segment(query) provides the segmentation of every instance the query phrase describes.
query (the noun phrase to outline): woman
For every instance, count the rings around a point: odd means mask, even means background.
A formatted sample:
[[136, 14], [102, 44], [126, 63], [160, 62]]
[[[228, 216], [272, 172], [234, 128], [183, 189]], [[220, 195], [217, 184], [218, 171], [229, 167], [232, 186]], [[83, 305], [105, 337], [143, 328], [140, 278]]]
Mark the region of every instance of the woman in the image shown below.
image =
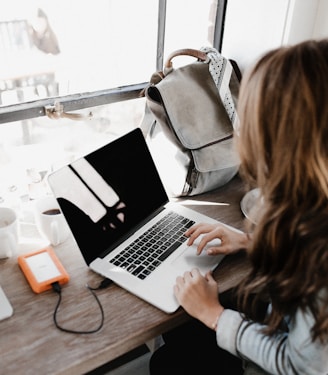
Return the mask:
[[[282, 47], [263, 56], [242, 80], [238, 109], [240, 120], [240, 134], [236, 137], [241, 163], [241, 173], [250, 187], [260, 187], [263, 202], [257, 223], [251, 230], [251, 234], [233, 232], [219, 225], [197, 224], [186, 232], [190, 246], [200, 234], [204, 236], [198, 248], [199, 254], [210, 239], [221, 238], [221, 246], [212, 248], [209, 252], [228, 254], [245, 248], [251, 264], [251, 271], [238, 290], [238, 308], [242, 313], [223, 307], [230, 305], [218, 300], [218, 287], [210, 272], [203, 277], [196, 268], [177, 278], [174, 292], [181, 305], [195, 319], [188, 325], [168, 334], [167, 343], [154, 354], [150, 363], [151, 374], [168, 373], [200, 373], [201, 369], [219, 374], [242, 374], [244, 368], [257, 367], [258, 373], [287, 374], [328, 374], [328, 120], [328, 40], [316, 41], [307, 41], [291, 47]], [[266, 314], [258, 314], [265, 301], [270, 301], [269, 307]], [[188, 355], [182, 356], [181, 351], [186, 351]]]

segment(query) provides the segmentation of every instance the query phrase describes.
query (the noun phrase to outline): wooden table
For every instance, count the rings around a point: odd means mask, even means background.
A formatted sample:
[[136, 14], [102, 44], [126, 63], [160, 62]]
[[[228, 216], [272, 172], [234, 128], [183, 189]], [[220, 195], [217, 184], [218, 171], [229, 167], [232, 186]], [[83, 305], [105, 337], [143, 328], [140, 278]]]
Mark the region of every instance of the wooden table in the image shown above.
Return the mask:
[[[188, 316], [181, 308], [173, 314], [166, 314], [115, 285], [97, 292], [105, 313], [104, 327], [96, 334], [71, 334], [58, 331], [53, 322], [53, 314], [58, 296], [51, 290], [38, 295], [31, 290], [19, 268], [15, 258], [0, 260], [0, 284], [4, 290], [14, 309], [14, 316], [0, 322], [0, 374], [52, 374], [84, 374], [108, 362], [113, 360], [187, 320]], [[86, 283], [95, 286], [103, 279], [88, 269], [73, 239], [69, 239], [54, 249], [71, 277], [70, 281], [62, 288], [62, 303], [58, 317], [60, 323], [68, 328], [88, 330], [94, 328], [98, 325], [100, 317], [99, 309], [93, 297], [85, 287]], [[215, 191], [196, 197], [177, 200], [183, 204], [223, 222], [242, 229], [243, 219], [239, 204], [244, 192], [241, 180], [237, 176], [227, 185]], [[220, 291], [226, 290], [237, 284], [247, 270], [247, 265], [242, 254], [226, 257], [215, 272], [215, 276], [220, 284]], [[26, 247], [23, 243], [19, 251], [26, 251]]]

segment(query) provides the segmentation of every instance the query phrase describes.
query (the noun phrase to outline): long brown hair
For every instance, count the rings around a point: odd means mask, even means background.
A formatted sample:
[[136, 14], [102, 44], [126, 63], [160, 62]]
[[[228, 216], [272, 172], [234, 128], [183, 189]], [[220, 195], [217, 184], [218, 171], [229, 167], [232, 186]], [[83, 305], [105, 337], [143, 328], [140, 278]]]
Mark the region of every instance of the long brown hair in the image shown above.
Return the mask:
[[272, 312], [266, 319], [267, 333], [272, 334], [278, 329], [285, 315], [294, 316], [297, 309], [310, 310], [316, 322], [312, 328], [312, 339], [328, 340], [328, 146], [328, 40], [321, 41], [308, 41], [289, 47], [283, 47], [265, 54], [243, 78], [239, 98], [238, 112], [240, 119], [240, 132], [237, 142], [241, 163], [241, 173], [249, 184], [260, 188], [263, 199], [263, 205], [258, 222], [253, 229], [253, 241], [248, 253], [252, 265], [252, 269], [241, 289], [244, 306], [251, 301], [254, 312], [262, 298], [269, 298], [272, 303]]

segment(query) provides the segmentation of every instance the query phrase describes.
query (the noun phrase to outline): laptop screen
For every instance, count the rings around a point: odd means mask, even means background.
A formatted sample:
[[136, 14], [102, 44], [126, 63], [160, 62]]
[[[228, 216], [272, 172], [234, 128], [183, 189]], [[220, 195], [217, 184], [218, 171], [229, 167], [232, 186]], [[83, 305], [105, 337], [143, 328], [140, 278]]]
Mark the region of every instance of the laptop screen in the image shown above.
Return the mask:
[[148, 148], [141, 131], [137, 128], [112, 142], [52, 173], [48, 179], [50, 185], [83, 256], [88, 265], [97, 257], [102, 257], [113, 249], [168, 201], [168, 198]]

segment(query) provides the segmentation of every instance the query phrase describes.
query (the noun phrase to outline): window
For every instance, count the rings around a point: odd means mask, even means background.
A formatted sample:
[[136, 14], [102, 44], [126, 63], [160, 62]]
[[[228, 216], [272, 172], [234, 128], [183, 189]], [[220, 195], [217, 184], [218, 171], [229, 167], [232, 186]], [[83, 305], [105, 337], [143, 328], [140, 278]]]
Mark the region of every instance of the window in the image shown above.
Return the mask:
[[[14, 191], [20, 196], [28, 194], [29, 183], [37, 180], [53, 169], [107, 142], [116, 136], [138, 125], [143, 115], [144, 102], [138, 95], [153, 72], [162, 68], [164, 58], [173, 50], [186, 47], [199, 48], [204, 45], [213, 45], [220, 50], [226, 1], [218, 0], [120, 0], [111, 0], [55, 2], [48, 0], [12, 0], [0, 6], [0, 124], [0, 203]], [[58, 120], [47, 118], [47, 109], [57, 108]], [[64, 113], [78, 114], [79, 121], [70, 118]], [[18, 194], [16, 188], [23, 189]]]

